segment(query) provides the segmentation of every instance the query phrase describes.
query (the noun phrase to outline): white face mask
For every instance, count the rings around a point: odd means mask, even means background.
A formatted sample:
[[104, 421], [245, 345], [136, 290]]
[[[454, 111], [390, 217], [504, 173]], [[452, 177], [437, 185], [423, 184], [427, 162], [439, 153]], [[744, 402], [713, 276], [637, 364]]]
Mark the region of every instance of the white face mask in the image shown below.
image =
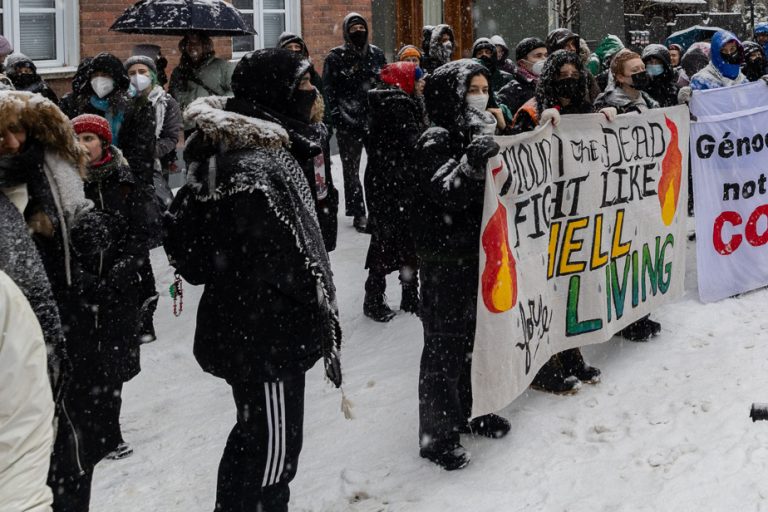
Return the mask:
[[138, 91], [143, 91], [151, 85], [152, 79], [148, 75], [137, 74], [132, 76], [130, 81], [134, 88]]
[[468, 107], [470, 107], [482, 112], [485, 111], [489, 100], [489, 95], [485, 94], [474, 94], [470, 95], [467, 95], [465, 100]]
[[96, 77], [91, 80], [91, 85], [94, 92], [99, 98], [103, 98], [111, 93], [114, 89], [114, 80], [109, 77]]
[[541, 60], [534, 63], [533, 64], [531, 68], [531, 73], [537, 76], [540, 76], [543, 70], [546, 60]]

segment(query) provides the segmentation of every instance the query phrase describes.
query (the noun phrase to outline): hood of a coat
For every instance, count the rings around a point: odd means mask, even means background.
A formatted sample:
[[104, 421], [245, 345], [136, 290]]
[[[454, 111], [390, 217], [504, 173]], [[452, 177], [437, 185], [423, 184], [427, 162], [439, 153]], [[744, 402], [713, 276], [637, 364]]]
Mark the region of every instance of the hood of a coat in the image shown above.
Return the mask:
[[[762, 22], [756, 24], [754, 31], [755, 40], [758, 34], [768, 34], [768, 22]], [[768, 43], [762, 46], [764, 52], [768, 57]]]
[[443, 36], [447, 34], [451, 42], [454, 46], [455, 51], [455, 40], [452, 28], [446, 24], [439, 24], [434, 27], [430, 35], [428, 53], [430, 57], [443, 61], [442, 48], [442, 44], [441, 40]]
[[649, 59], [654, 58], [660, 60], [664, 67], [664, 73], [660, 76], [656, 77], [652, 77], [652, 81], [657, 82], [668, 82], [674, 80], [674, 71], [671, 64], [671, 58], [669, 50], [664, 46], [660, 44], [649, 44], [644, 48], [641, 57], [647, 67]]
[[585, 93], [580, 96], [585, 99], [588, 89], [588, 78], [584, 68], [579, 54], [562, 50], [558, 50], [549, 56], [545, 64], [538, 82], [536, 90], [536, 98], [539, 112], [561, 104], [555, 91], [555, 85], [559, 72], [563, 65], [567, 64], [571, 64], [575, 66], [579, 73], [579, 89]]
[[610, 34], [603, 38], [600, 42], [595, 50], [594, 54], [599, 58], [601, 65], [612, 56], [625, 47], [623, 43], [619, 37], [615, 35]]
[[7, 126], [16, 117], [21, 120], [29, 135], [44, 146], [46, 150], [53, 152], [62, 159], [75, 166], [83, 177], [85, 172], [85, 165], [88, 159], [87, 153], [77, 142], [76, 136], [69, 120], [56, 105], [49, 100], [37, 94], [23, 91], [8, 91], [0, 91], [0, 127]]
[[122, 62], [115, 56], [109, 53], [103, 52], [95, 56], [88, 67], [88, 76], [84, 90], [89, 95], [94, 94], [90, 84], [90, 77], [93, 72], [102, 72], [107, 74], [112, 77], [115, 83], [115, 90], [127, 91], [130, 85], [130, 79]]
[[236, 150], [254, 147], [279, 148], [289, 146], [289, 136], [286, 130], [279, 124], [225, 110], [229, 97], [213, 96], [197, 99], [188, 106], [184, 113], [185, 122], [192, 123], [204, 135], [207, 140], [215, 144], [224, 150]]
[[429, 78], [426, 85], [424, 95], [427, 112], [431, 121], [438, 125], [451, 131], [454, 127], [465, 128], [467, 124], [465, 113], [466, 102], [465, 98], [471, 79], [478, 74], [483, 74], [490, 81], [490, 75], [485, 66], [471, 59], [460, 59], [440, 66]]
[[697, 73], [706, 67], [709, 63], [709, 56], [700, 48], [691, 46], [681, 58], [681, 66], [688, 77], [692, 77]]
[[580, 38], [578, 34], [576, 34], [569, 29], [564, 28], [560, 28], [552, 31], [547, 35], [546, 42], [548, 53], [551, 54], [558, 50], [563, 50], [570, 40], [575, 40], [576, 46], [578, 48], [580, 44], [579, 40]]
[[22, 67], [28, 67], [32, 69], [33, 73], [37, 74], [37, 68], [33, 61], [23, 53], [13, 53], [6, 57], [4, 65], [6, 74], [10, 77], [16, 74], [18, 69]]
[[721, 30], [714, 35], [711, 41], [711, 47], [710, 58], [712, 63], [719, 72], [725, 77], [731, 79], [735, 79], [739, 74], [742, 67], [738, 64], [729, 64], [724, 61], [721, 54], [722, 49], [728, 42], [735, 42], [743, 61], [744, 50], [742, 44], [735, 34], [729, 31]]
[[502, 49], [502, 57], [498, 60], [501, 62], [505, 61], [509, 56], [510, 51], [508, 46], [502, 36], [498, 35], [493, 35], [490, 39], [492, 43], [496, 46], [500, 46]]
[[357, 49], [350, 37], [349, 30], [352, 25], [357, 24], [363, 24], [368, 34], [368, 38], [366, 43], [363, 47], [359, 49], [361, 53], [366, 53], [370, 42], [370, 32], [368, 22], [361, 14], [355, 12], [351, 12], [345, 16], [342, 24], [344, 41], [349, 46]]
[[291, 32], [285, 31], [279, 36], [277, 44], [277, 48], [283, 49], [286, 45], [291, 43], [295, 43], [299, 44], [302, 48], [302, 52], [305, 58], [309, 58], [309, 52], [305, 42], [302, 37]]

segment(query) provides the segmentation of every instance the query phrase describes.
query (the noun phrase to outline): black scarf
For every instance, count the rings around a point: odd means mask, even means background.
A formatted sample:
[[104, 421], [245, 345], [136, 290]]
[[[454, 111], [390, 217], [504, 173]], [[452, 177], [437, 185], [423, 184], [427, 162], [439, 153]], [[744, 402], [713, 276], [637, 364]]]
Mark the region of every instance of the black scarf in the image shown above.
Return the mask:
[[23, 184], [28, 182], [31, 170], [42, 162], [43, 152], [37, 143], [32, 141], [27, 143], [20, 153], [10, 155], [0, 156], [0, 187], [11, 187]]

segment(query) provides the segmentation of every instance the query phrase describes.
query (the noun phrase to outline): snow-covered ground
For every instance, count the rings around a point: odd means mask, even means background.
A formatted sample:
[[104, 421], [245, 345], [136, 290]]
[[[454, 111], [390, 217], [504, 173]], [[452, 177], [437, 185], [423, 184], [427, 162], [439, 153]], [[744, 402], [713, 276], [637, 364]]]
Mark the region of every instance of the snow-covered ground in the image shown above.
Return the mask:
[[[369, 237], [354, 232], [350, 219], [340, 218], [338, 249], [331, 256], [338, 292], [344, 336], [343, 362], [346, 394], [354, 404], [354, 419], [346, 420], [340, 411], [341, 394], [323, 379], [322, 363], [309, 372], [307, 380], [304, 445], [297, 475], [291, 486], [293, 511], [331, 512], [562, 511], [768, 511], [768, 423], [752, 423], [748, 416], [751, 401], [768, 401], [768, 291], [764, 290], [705, 306], [697, 299], [694, 244], [689, 241], [687, 291], [682, 301], [653, 315], [663, 324], [662, 334], [648, 343], [631, 343], [618, 338], [583, 350], [588, 360], [603, 370], [603, 383], [585, 387], [574, 397], [559, 397], [529, 390], [500, 413], [512, 420], [511, 434], [500, 440], [466, 438], [464, 443], [472, 453], [472, 463], [462, 471], [446, 472], [419, 457], [417, 445], [417, 385], [422, 333], [418, 317], [400, 313], [390, 324], [377, 324], [362, 315], [364, 259]], [[160, 290], [165, 290], [155, 319], [159, 340], [142, 348], [142, 372], [125, 386], [122, 422], [125, 437], [136, 453], [123, 461], [103, 461], [95, 468], [92, 512], [152, 511], [185, 512], [213, 510], [218, 463], [236, 414], [228, 385], [202, 372], [191, 354], [200, 289], [186, 284], [183, 315], [174, 319], [167, 290], [173, 276], [161, 249], [152, 253]], [[400, 293], [395, 274], [389, 277], [389, 303], [398, 306]], [[335, 182], [341, 185], [338, 157], [334, 159]]]

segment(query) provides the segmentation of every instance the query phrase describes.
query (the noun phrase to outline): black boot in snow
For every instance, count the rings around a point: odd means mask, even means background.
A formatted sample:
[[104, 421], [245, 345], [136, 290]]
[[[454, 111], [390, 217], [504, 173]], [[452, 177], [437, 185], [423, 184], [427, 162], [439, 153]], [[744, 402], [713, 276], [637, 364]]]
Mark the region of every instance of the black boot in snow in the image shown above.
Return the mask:
[[649, 316], [646, 316], [631, 324], [619, 332], [618, 334], [628, 340], [638, 342], [643, 342], [660, 333], [661, 329], [661, 325], [657, 322], [650, 320]]
[[506, 436], [511, 428], [510, 422], [504, 418], [495, 414], [487, 414], [473, 419], [459, 429], [459, 433], [466, 434], [480, 435], [485, 437], [497, 439]]
[[402, 294], [400, 306], [400, 309], [405, 312], [419, 315], [420, 305], [418, 286], [414, 283], [402, 283]]
[[364, 314], [375, 321], [380, 322], [388, 322], [394, 318], [396, 314], [387, 304], [385, 295], [382, 293], [372, 293], [366, 292], [363, 307]]
[[154, 313], [156, 309], [159, 298], [159, 294], [154, 294], [145, 300], [140, 309], [138, 316], [140, 324], [139, 327], [139, 340], [141, 344], [149, 343], [156, 340], [156, 336], [153, 321]]
[[530, 387], [537, 390], [560, 395], [569, 395], [577, 393], [581, 387], [581, 381], [576, 377], [572, 375], [566, 376], [563, 370], [562, 364], [556, 354], [539, 370]]
[[470, 462], [470, 454], [459, 442], [454, 443], [434, 443], [428, 447], [420, 448], [420, 456], [427, 459], [446, 470], [450, 471], [464, 468]]
[[563, 367], [563, 371], [564, 375], [571, 375], [577, 377], [581, 382], [589, 384], [595, 384], [600, 382], [601, 370], [586, 363], [579, 348], [565, 350], [557, 355]]
[[353, 226], [357, 232], [362, 233], [369, 233], [368, 228], [368, 221], [366, 215], [356, 215], [353, 219]]

